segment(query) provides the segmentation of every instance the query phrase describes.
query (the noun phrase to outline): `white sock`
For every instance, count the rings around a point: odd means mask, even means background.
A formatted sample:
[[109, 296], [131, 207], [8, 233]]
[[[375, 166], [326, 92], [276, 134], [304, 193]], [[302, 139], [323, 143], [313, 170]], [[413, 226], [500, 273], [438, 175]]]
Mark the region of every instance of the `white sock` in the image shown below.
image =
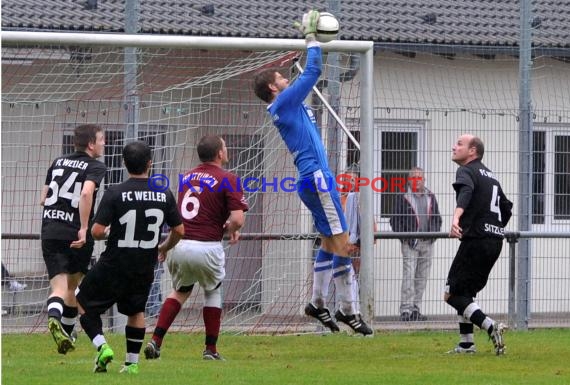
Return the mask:
[[105, 335], [98, 334], [92, 341], [93, 344], [97, 349], [104, 344], [106, 344], [106, 340], [104, 336]]
[[313, 290], [312, 295], [311, 302], [315, 307], [320, 308], [325, 307], [326, 299], [328, 295], [329, 287], [332, 275], [332, 259], [328, 261], [315, 261], [314, 265], [313, 278]]
[[352, 268], [352, 289], [353, 309], [353, 313], [356, 314], [360, 314], [360, 309], [359, 290], [359, 284], [356, 275], [355, 276], [354, 271]]
[[336, 292], [338, 296], [339, 300], [339, 309], [346, 315], [350, 315], [354, 314], [353, 305], [353, 298], [352, 269], [351, 265], [345, 265], [339, 267], [335, 269], [335, 274], [334, 281]]
[[139, 354], [135, 353], [126, 353], [126, 357], [125, 362], [133, 364], [137, 364], [139, 361]]
[[494, 321], [488, 317], [486, 317], [482, 324], [482, 328], [485, 330], [489, 331], [490, 327], [493, 325]]

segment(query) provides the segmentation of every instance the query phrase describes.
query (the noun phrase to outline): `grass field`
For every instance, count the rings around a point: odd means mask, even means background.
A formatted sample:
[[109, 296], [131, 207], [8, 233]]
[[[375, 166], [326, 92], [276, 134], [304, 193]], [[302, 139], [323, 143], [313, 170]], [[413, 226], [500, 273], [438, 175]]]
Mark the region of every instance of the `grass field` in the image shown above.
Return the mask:
[[84, 334], [80, 334], [76, 350], [65, 356], [57, 354], [51, 336], [47, 334], [2, 335], [2, 385], [42, 385], [138, 384], [142, 385], [179, 384], [251, 385], [256, 384], [340, 384], [344, 385], [383, 384], [475, 384], [479, 385], [492, 384], [570, 384], [570, 329], [521, 331], [506, 333], [507, 355], [496, 357], [492, 351], [492, 345], [485, 334], [478, 332], [475, 337], [478, 351], [475, 355], [451, 355], [444, 353], [457, 343], [457, 334], [452, 332], [377, 332], [373, 338], [354, 337], [343, 333], [332, 335], [264, 336], [245, 336], [221, 335], [218, 348], [227, 361], [202, 361], [201, 356], [203, 335], [174, 333], [166, 336], [160, 360], [147, 361], [141, 354], [140, 375], [132, 376], [118, 373], [125, 356], [125, 336], [114, 334], [106, 336], [115, 352], [115, 358], [107, 374], [92, 374], [95, 350]]

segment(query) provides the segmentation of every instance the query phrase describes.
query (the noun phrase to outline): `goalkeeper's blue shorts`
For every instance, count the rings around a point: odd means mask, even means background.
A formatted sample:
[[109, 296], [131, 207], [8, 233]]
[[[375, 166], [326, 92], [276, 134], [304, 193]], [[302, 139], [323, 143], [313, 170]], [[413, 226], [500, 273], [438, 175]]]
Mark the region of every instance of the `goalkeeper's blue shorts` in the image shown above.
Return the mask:
[[318, 232], [322, 235], [328, 237], [348, 231], [345, 216], [342, 207], [336, 182], [333, 175], [327, 172], [318, 170], [313, 173], [312, 177], [301, 179], [297, 182], [297, 193], [307, 208], [311, 211], [315, 226]]

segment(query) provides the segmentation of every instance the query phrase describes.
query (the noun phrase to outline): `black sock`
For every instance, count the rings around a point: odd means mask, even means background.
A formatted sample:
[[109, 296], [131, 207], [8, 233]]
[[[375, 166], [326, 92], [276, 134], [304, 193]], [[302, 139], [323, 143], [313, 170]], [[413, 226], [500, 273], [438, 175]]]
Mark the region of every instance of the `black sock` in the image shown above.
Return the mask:
[[483, 321], [485, 321], [486, 317], [486, 315], [479, 309], [475, 311], [474, 311], [470, 318], [471, 322], [480, 328], [482, 328]]
[[58, 321], [61, 320], [62, 314], [62, 313], [59, 308], [60, 307], [55, 304], [60, 304], [62, 309], [65, 307], [63, 298], [53, 296], [47, 299], [48, 317], [53, 317], [57, 319]]
[[75, 320], [78, 314], [78, 308], [76, 307], [71, 307], [64, 304], [63, 307], [62, 319], [61, 321], [63, 329], [66, 331], [68, 335], [71, 335], [75, 326]]
[[142, 346], [142, 342], [145, 336], [145, 328], [137, 328], [126, 325], [125, 328], [126, 345], [127, 353], [139, 354]]

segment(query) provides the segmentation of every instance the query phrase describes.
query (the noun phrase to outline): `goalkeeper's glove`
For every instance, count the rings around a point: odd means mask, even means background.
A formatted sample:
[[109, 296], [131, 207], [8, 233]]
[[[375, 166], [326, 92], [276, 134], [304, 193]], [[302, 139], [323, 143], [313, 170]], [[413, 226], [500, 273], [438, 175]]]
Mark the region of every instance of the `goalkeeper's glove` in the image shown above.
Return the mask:
[[299, 29], [306, 39], [310, 40], [314, 40], [317, 30], [317, 25], [320, 14], [317, 10], [311, 10], [303, 15], [302, 22], [300, 25], [297, 21], [294, 25], [298, 29]]

